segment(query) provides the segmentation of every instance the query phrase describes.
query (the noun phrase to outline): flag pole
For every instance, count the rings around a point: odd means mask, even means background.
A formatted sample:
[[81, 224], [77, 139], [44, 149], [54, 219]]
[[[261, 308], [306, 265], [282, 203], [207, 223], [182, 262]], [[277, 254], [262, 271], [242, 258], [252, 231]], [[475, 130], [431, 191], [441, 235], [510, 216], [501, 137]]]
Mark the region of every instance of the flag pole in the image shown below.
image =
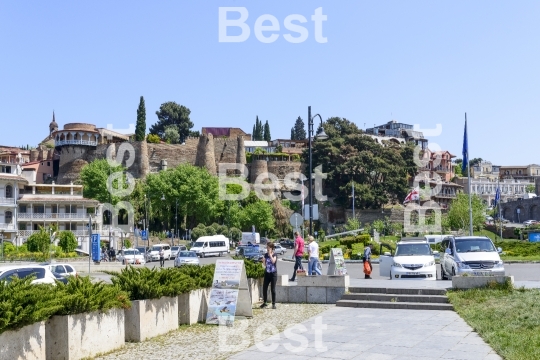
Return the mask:
[[467, 116], [465, 112], [465, 131], [467, 138], [467, 146], [466, 151], [467, 155], [468, 177], [468, 181], [469, 203], [469, 235], [473, 237], [473, 224], [472, 205], [472, 194], [471, 187], [470, 166], [470, 161], [469, 156], [468, 141], [467, 120]]
[[500, 178], [498, 178], [498, 189], [499, 193], [498, 208], [499, 215], [500, 229], [500, 239], [503, 240], [503, 237], [502, 233], [503, 229], [502, 228], [502, 224], [503, 224], [501, 216], [501, 207], [500, 205], [501, 201]]

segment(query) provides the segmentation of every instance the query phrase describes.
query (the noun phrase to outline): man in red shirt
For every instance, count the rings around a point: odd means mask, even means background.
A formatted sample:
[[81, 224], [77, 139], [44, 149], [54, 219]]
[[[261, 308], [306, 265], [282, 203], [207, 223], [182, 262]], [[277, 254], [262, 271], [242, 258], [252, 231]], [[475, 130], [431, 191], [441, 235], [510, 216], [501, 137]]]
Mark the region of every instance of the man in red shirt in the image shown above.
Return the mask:
[[288, 280], [291, 281], [295, 281], [296, 275], [298, 269], [303, 269], [302, 264], [302, 260], [304, 252], [304, 241], [303, 239], [298, 232], [295, 232], [294, 237], [295, 235], [295, 246], [293, 254], [295, 260], [294, 272], [292, 278]]

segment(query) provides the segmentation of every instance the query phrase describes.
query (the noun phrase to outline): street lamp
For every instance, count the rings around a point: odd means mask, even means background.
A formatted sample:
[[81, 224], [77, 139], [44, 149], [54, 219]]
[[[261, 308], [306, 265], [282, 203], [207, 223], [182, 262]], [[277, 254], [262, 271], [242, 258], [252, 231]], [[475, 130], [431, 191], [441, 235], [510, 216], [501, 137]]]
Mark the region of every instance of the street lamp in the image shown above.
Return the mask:
[[314, 122], [314, 117], [319, 117], [321, 123], [321, 127], [322, 131], [315, 137], [320, 140], [324, 140], [328, 138], [328, 137], [324, 130], [322, 117], [318, 114], [311, 116], [311, 106], [308, 106], [308, 136], [309, 158], [309, 177], [308, 175], [309, 185], [309, 235], [312, 235], [313, 221], [313, 206], [312, 183], [312, 142]]

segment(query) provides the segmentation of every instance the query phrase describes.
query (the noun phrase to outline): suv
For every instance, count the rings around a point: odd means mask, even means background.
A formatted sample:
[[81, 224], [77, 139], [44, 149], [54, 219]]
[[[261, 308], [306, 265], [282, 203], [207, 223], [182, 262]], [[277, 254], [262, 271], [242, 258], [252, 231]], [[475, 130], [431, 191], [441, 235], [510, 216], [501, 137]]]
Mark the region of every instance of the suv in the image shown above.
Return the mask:
[[30, 276], [34, 276], [35, 278], [32, 282], [32, 284], [56, 284], [56, 278], [53, 274], [48, 267], [39, 265], [23, 265], [19, 266], [14, 266], [0, 267], [0, 281], [5, 281], [10, 282], [13, 277], [24, 278]]
[[159, 253], [162, 248], [164, 252], [164, 257], [166, 260], [170, 260], [171, 256], [171, 249], [170, 245], [166, 244], [156, 244], [158, 245], [153, 245], [150, 251], [147, 262], [154, 261], [159, 261], [160, 258]]
[[444, 239], [441, 245], [444, 252], [441, 257], [441, 276], [443, 280], [450, 279], [455, 275], [461, 275], [465, 273], [476, 276], [482, 276], [505, 275], [504, 265], [499, 255], [502, 251], [501, 247], [496, 249], [493, 243], [488, 237], [474, 236], [464, 236], [462, 237], [452, 237]]
[[294, 249], [295, 245], [295, 242], [293, 240], [287, 239], [283, 239], [279, 241], [279, 244], [283, 247], [287, 249]]
[[438, 252], [432, 252], [431, 248], [427, 240], [420, 238], [411, 238], [409, 239], [402, 239], [397, 245], [394, 255], [387, 253], [381, 255], [379, 261], [380, 275], [386, 277], [390, 277], [391, 280], [412, 279], [437, 280], [435, 260], [433, 255]]

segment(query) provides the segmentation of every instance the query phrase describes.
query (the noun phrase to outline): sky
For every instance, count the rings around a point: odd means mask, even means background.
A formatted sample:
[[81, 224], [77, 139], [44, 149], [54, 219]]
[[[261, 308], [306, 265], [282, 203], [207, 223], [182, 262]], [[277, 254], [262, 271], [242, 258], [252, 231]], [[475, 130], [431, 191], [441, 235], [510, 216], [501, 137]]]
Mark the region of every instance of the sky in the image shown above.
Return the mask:
[[[192, 1], [84, 1], [72, 2], [49, 0], [45, 1], [0, 1], [0, 118], [0, 145], [36, 145], [47, 136], [53, 110], [60, 126], [72, 122], [90, 123], [123, 131], [135, 122], [140, 95], [145, 97], [148, 128], [157, 120], [155, 113], [163, 102], [172, 101], [189, 107], [195, 131], [205, 127], [239, 127], [250, 134], [256, 117], [270, 124], [272, 138], [288, 138], [295, 119], [300, 116], [307, 122], [307, 106], [324, 119], [334, 116], [347, 118], [363, 128], [394, 120], [428, 129], [441, 125], [443, 131], [437, 136], [429, 136], [430, 148], [448, 150], [461, 159], [464, 119], [467, 112], [470, 158], [479, 157], [499, 165], [525, 165], [540, 162], [539, 154], [533, 148], [538, 136], [540, 113], [540, 45], [540, 1], [395, 1], [323, 0], [271, 1], [222, 0]], [[244, 42], [220, 42], [220, 8], [244, 8], [248, 15], [246, 22], [251, 34]], [[279, 30], [262, 33], [267, 37], [274, 33], [280, 36], [272, 43], [261, 42], [256, 35], [256, 20], [267, 13], [278, 20]], [[298, 37], [300, 33], [285, 29], [286, 17], [297, 14], [306, 17], [305, 28], [307, 40], [292, 44], [284, 36]], [[228, 28], [226, 35], [239, 37], [243, 30], [237, 26]], [[318, 7], [326, 17], [326, 21], [311, 21]], [[227, 20], [240, 19], [239, 11], [229, 11]]]

